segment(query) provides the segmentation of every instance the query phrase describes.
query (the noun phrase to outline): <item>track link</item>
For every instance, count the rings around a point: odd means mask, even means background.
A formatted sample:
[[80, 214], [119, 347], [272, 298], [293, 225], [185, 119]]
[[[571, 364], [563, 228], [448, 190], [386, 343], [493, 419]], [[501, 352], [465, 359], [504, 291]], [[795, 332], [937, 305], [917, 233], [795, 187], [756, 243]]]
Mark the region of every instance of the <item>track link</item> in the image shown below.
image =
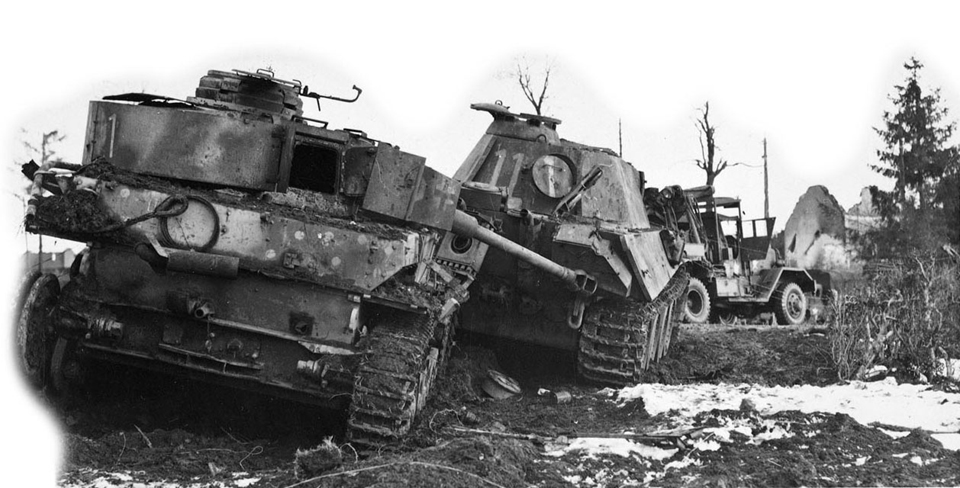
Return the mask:
[[634, 384], [639, 381], [641, 373], [651, 364], [659, 360], [667, 351], [677, 326], [683, 315], [689, 274], [680, 268], [657, 298], [651, 302], [643, 303], [625, 298], [611, 298], [593, 304], [586, 310], [580, 335], [578, 361], [578, 371], [584, 378], [601, 383], [622, 386]]
[[[365, 340], [365, 352], [356, 376], [354, 390], [348, 418], [348, 438], [352, 443], [374, 447], [394, 443], [409, 431], [417, 414], [425, 404], [435, 377], [442, 368], [452, 331], [443, 330], [452, 326], [443, 324], [428, 316], [398, 313], [384, 318], [372, 328]], [[438, 336], [446, 343], [436, 343]]]

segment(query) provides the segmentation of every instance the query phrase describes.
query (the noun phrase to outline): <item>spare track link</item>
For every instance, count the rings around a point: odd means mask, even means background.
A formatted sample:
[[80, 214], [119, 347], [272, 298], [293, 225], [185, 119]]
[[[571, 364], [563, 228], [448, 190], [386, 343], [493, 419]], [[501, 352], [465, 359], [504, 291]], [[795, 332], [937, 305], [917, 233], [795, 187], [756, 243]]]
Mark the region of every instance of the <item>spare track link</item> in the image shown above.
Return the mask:
[[[442, 358], [440, 349], [449, 349], [449, 344], [438, 344], [439, 348], [431, 346], [431, 339], [435, 337], [435, 328], [448, 326], [438, 323], [433, 317], [399, 313], [392, 316], [386, 321], [372, 328], [365, 341], [365, 352], [357, 373], [348, 420], [348, 438], [350, 442], [366, 446], [377, 447], [395, 442], [409, 431], [417, 414], [425, 403], [434, 379], [441, 366]], [[439, 334], [448, 340], [449, 334]]]
[[651, 302], [641, 303], [625, 298], [606, 299], [591, 306], [586, 310], [580, 335], [578, 361], [578, 371], [584, 378], [601, 383], [619, 386], [632, 385], [639, 381], [640, 375], [650, 364], [659, 360], [667, 351], [683, 312], [688, 280], [687, 272], [680, 268], [657, 298]]

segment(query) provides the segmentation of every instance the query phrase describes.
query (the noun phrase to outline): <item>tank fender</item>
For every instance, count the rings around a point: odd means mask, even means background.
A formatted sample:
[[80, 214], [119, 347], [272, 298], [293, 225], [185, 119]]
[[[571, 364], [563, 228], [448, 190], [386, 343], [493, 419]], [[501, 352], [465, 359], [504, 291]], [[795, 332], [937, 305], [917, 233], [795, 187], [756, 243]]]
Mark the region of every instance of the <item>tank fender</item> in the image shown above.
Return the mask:
[[615, 250], [614, 242], [598, 233], [593, 226], [574, 223], [562, 223], [557, 226], [553, 240], [553, 249], [552, 256], [559, 264], [573, 268], [579, 266], [595, 270], [594, 274], [600, 288], [620, 296], [629, 296], [634, 280], [630, 266]]

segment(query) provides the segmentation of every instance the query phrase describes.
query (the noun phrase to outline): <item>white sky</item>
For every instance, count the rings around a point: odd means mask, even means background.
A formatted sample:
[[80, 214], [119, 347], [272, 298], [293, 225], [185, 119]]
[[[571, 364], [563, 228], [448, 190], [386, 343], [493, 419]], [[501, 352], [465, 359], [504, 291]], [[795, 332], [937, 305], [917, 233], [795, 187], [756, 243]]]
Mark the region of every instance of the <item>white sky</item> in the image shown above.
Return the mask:
[[[17, 2], [0, 8], [0, 59], [4, 68], [0, 124], [0, 159], [22, 159], [20, 128], [35, 145], [41, 132], [57, 129], [69, 137], [56, 148], [68, 161], [80, 160], [88, 100], [126, 91], [143, 91], [179, 97], [191, 96], [197, 81], [208, 69], [254, 69], [270, 65], [281, 78], [298, 78], [320, 93], [348, 96], [354, 83], [365, 91], [356, 105], [325, 103], [323, 113], [306, 112], [339, 126], [365, 129], [370, 135], [426, 157], [431, 166], [452, 175], [488, 124], [490, 116], [467, 109], [471, 102], [502, 100], [516, 111], [531, 111], [512, 78], [504, 76], [519, 55], [555, 62], [545, 113], [563, 120], [560, 136], [584, 143], [617, 149], [617, 120], [622, 117], [624, 156], [646, 173], [651, 185], [680, 184], [687, 187], [703, 184], [703, 175], [691, 162], [700, 155], [694, 120], [704, 101], [709, 101], [721, 158], [760, 166], [763, 137], [768, 137], [772, 212], [781, 229], [798, 198], [810, 185], [825, 184], [845, 208], [855, 203], [863, 185], [891, 186], [868, 169], [880, 142], [871, 127], [879, 126], [889, 93], [906, 77], [901, 65], [913, 54], [926, 64], [923, 82], [942, 89], [942, 98], [954, 118], [960, 113], [960, 8], [947, 1], [933, 2], [678, 2], [621, 9], [613, 2], [370, 2], [339, 2], [323, 7], [310, 4], [247, 2], [215, 3], [172, 1], [145, 8], [125, 2]], [[718, 177], [718, 194], [743, 197], [748, 217], [763, 216], [762, 169], [736, 167]], [[20, 204], [4, 191], [2, 221], [8, 254], [18, 253]], [[13, 383], [8, 347], [1, 347], [0, 378]], [[6, 186], [21, 183], [12, 173], [3, 173]]]

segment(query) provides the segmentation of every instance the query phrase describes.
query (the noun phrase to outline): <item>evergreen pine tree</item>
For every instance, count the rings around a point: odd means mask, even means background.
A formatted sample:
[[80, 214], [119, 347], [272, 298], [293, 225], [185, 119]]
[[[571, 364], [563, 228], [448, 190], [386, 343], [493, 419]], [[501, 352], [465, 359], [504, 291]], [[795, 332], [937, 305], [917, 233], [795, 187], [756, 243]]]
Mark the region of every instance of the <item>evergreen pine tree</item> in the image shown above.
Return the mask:
[[960, 224], [958, 189], [960, 182], [960, 149], [949, 145], [956, 123], [947, 121], [948, 110], [942, 106], [939, 88], [925, 93], [918, 80], [923, 65], [913, 57], [903, 67], [909, 71], [904, 84], [895, 86], [897, 95], [891, 97], [895, 110], [883, 113], [883, 128], [874, 128], [886, 147], [877, 151], [879, 163], [870, 165], [872, 169], [885, 176], [894, 179], [894, 191], [885, 192], [874, 189], [874, 202], [883, 219], [883, 226], [867, 238], [871, 248], [867, 253], [882, 256], [904, 255], [912, 250], [930, 250], [946, 242], [957, 243]]

